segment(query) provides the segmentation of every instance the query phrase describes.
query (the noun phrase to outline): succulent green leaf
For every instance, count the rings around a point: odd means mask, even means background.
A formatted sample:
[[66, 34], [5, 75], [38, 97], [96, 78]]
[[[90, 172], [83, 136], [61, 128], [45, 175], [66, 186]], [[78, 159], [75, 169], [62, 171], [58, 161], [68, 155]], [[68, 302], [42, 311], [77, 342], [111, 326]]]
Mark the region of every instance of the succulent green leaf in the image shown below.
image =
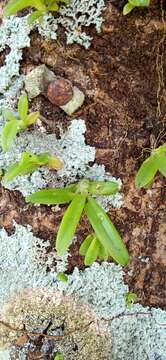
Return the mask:
[[28, 7], [32, 7], [35, 8], [40, 11], [44, 11], [46, 10], [46, 6], [44, 5], [42, 1], [38, 0], [10, 0], [6, 6], [5, 5], [4, 12], [4, 16], [8, 16], [16, 14], [19, 11], [24, 9]]
[[48, 152], [44, 152], [46, 153], [42, 153], [39, 155], [34, 155], [36, 154], [29, 153], [29, 160], [35, 164], [40, 165], [38, 166], [46, 165], [48, 162], [51, 156], [50, 155]]
[[68, 191], [64, 189], [44, 189], [46, 190], [41, 190], [30, 195], [26, 198], [26, 201], [29, 202], [36, 204], [43, 204], [50, 205], [63, 204], [71, 202], [75, 195], [71, 192]]
[[88, 201], [85, 207], [85, 211], [92, 226], [95, 232], [96, 236], [103, 246], [108, 252], [111, 257], [118, 263], [122, 265], [127, 265], [127, 264], [129, 260], [129, 255], [125, 245], [119, 233], [112, 222], [108, 216], [98, 203], [97, 203], [95, 199], [94, 199], [89, 196]]
[[164, 144], [160, 146], [160, 147], [155, 150], [155, 152], [160, 153], [166, 155], [166, 143], [164, 143]]
[[3, 151], [7, 152], [10, 148], [20, 128], [19, 125], [19, 121], [15, 119], [14, 120], [8, 121], [5, 125], [2, 131], [1, 140], [1, 144]]
[[4, 16], [8, 16], [12, 15], [25, 8], [31, 6], [32, 2], [32, 0], [12, 0], [8, 2], [4, 9]]
[[158, 169], [162, 175], [166, 177], [166, 155], [165, 155], [161, 153], [160, 154], [156, 154], [156, 158]]
[[17, 119], [12, 112], [13, 111], [7, 110], [9, 109], [4, 109], [3, 111], [3, 115], [5, 119], [5, 120], [10, 121], [17, 120]]
[[138, 188], [145, 187], [152, 181], [158, 169], [157, 161], [156, 160], [156, 156], [152, 155], [147, 159], [145, 160], [138, 171], [137, 175], [136, 176], [136, 185]]
[[97, 259], [100, 247], [100, 243], [98, 239], [94, 236], [92, 241], [87, 251], [85, 256], [84, 263], [87, 266], [91, 266], [96, 260]]
[[89, 187], [89, 193], [95, 195], [110, 195], [115, 193], [119, 191], [119, 184], [117, 182], [109, 181], [92, 181], [94, 182], [90, 182]]
[[44, 153], [38, 156], [33, 154], [34, 153], [26, 152], [24, 153], [23, 153], [21, 158], [19, 162], [16, 163], [9, 167], [4, 177], [4, 181], [8, 182], [13, 180], [16, 176], [20, 175], [24, 175], [29, 173], [31, 174], [32, 173], [41, 166], [47, 164], [50, 156], [48, 153]]
[[58, 3], [62, 3], [67, 4], [69, 3], [69, 0], [58, 0]]
[[137, 295], [136, 294], [132, 292], [128, 292], [125, 296], [125, 300], [127, 308], [129, 308], [129, 310], [137, 299]]
[[59, 256], [64, 255], [65, 253], [68, 249], [71, 244], [74, 235], [85, 205], [86, 199], [86, 195], [80, 194], [76, 194], [73, 199], [71, 203], [65, 213], [61, 222], [58, 232], [56, 240], [56, 249]]
[[59, 9], [59, 7], [57, 3], [55, 3], [53, 4], [48, 6], [49, 11], [58, 11]]
[[44, 12], [42, 11], [37, 10], [33, 12], [31, 12], [33, 13], [28, 16], [28, 24], [31, 25], [32, 24], [42, 16], [43, 16]]
[[65, 186], [65, 189], [75, 193], [77, 189], [78, 183], [73, 183], [75, 184], [72, 184]]
[[40, 115], [40, 112], [37, 111], [37, 112], [30, 113], [24, 120], [24, 123], [27, 128], [29, 126], [35, 124], [38, 119]]
[[22, 174], [22, 173], [25, 174], [26, 172], [27, 171], [28, 173], [29, 167], [28, 170], [27, 169], [27, 166], [19, 164], [21, 163], [19, 162], [18, 162], [14, 164], [8, 168], [6, 174], [5, 172], [4, 181], [7, 182], [12, 181], [15, 177]]
[[126, 4], [125, 5], [123, 8], [123, 15], [126, 15], [130, 13], [135, 7], [136, 6], [134, 6], [130, 3], [129, 2]]
[[135, 7], [148, 7], [150, 4], [150, 0], [129, 0], [129, 3]]
[[81, 256], [85, 256], [88, 249], [91, 243], [94, 238], [94, 235], [93, 234], [89, 234], [84, 240], [80, 247], [79, 252], [79, 253]]
[[68, 276], [64, 273], [60, 272], [62, 273], [58, 273], [57, 276], [57, 278], [58, 280], [66, 283], [67, 281], [68, 283]]
[[100, 242], [100, 249], [99, 247], [98, 257], [102, 260], [107, 261], [109, 256], [108, 252]]
[[62, 353], [58, 353], [58, 355], [57, 353], [54, 359], [55, 360], [64, 360], [64, 355]]
[[18, 105], [18, 111], [20, 118], [20, 119], [24, 121], [27, 116], [28, 112], [28, 100], [27, 95], [23, 95], [19, 98]]

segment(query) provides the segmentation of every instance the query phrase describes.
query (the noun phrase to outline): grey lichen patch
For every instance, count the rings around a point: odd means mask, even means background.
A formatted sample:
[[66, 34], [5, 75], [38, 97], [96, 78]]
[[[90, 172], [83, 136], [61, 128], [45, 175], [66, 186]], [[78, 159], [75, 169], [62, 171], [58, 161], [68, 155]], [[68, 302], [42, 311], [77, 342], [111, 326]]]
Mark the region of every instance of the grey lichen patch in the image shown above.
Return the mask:
[[47, 14], [43, 17], [42, 22], [37, 22], [37, 28], [39, 32], [40, 35], [44, 38], [50, 39], [53, 40], [57, 40], [57, 38], [58, 22], [56, 18], [54, 18], [51, 14]]
[[3, 93], [11, 84], [13, 77], [18, 76], [19, 78], [19, 73], [20, 61], [22, 58], [22, 49], [30, 46], [30, 38], [29, 36], [31, 29], [27, 23], [27, 17], [11, 17], [3, 20], [3, 22], [0, 26], [0, 51], [4, 50], [7, 45], [10, 49], [9, 55], [6, 55], [5, 63], [0, 69], [0, 93]]
[[[106, 326], [104, 328], [102, 321], [100, 321], [92, 311], [89, 306], [83, 304], [77, 299], [73, 297], [69, 297], [62, 295], [57, 291], [49, 291], [45, 289], [29, 289], [22, 292], [15, 297], [11, 298], [9, 302], [5, 305], [1, 311], [1, 318], [4, 322], [9, 324], [14, 328], [20, 330], [25, 329], [30, 339], [35, 337], [30, 333], [41, 333], [50, 325], [47, 331], [47, 335], [60, 336], [58, 340], [54, 339], [54, 346], [52, 350], [52, 355], [58, 352], [63, 353], [64, 359], [69, 360], [77, 359], [82, 360], [90, 359], [93, 360], [102, 360], [106, 359], [111, 348], [111, 336]], [[21, 335], [21, 331], [13, 331], [1, 324], [0, 329], [0, 336], [2, 344], [11, 344], [18, 339], [18, 336]], [[44, 349], [48, 349], [50, 340], [45, 336], [42, 347], [44, 353]]]
[[56, 31], [59, 25], [63, 27], [65, 31], [67, 38], [67, 44], [71, 44], [76, 43], [82, 45], [86, 48], [90, 48], [89, 47], [93, 38], [87, 34], [84, 29], [91, 26], [95, 26], [97, 32], [99, 33], [101, 30], [101, 26], [103, 21], [102, 14], [105, 7], [105, 0], [71, 0], [68, 5], [63, 7], [59, 12], [58, 16], [55, 18], [50, 15], [46, 15], [42, 24], [39, 24], [38, 27], [39, 33], [43, 36], [47, 38], [56, 39]]
[[11, 109], [11, 110], [15, 108], [17, 103], [17, 99], [19, 98], [21, 91], [23, 87], [24, 81], [24, 75], [20, 75], [16, 80], [11, 82], [11, 84], [8, 89], [9, 90], [4, 91], [3, 95], [0, 96], [0, 128], [4, 122], [3, 118], [2, 117], [2, 110], [5, 108]]
[[[54, 294], [58, 292], [71, 298], [76, 299], [90, 308], [92, 312], [96, 314], [97, 318], [104, 321], [111, 333], [112, 349], [109, 340], [107, 342], [111, 351], [110, 355], [106, 356], [103, 360], [153, 360], [157, 358], [165, 360], [166, 346], [166, 334], [164, 325], [166, 322], [166, 312], [159, 309], [149, 309], [138, 304], [134, 305], [131, 309], [127, 309], [125, 303], [125, 294], [129, 291], [128, 286], [123, 283], [123, 272], [121, 267], [114, 264], [104, 263], [100, 265], [96, 263], [82, 273], [76, 268], [72, 274], [68, 276], [68, 283], [63, 283], [57, 280], [57, 276], [52, 267], [52, 258], [56, 254], [52, 253], [49, 258], [45, 251], [45, 246], [42, 241], [34, 237], [29, 229], [16, 225], [16, 229], [15, 234], [8, 236], [4, 230], [0, 230], [0, 275], [1, 281], [0, 296], [1, 308], [6, 303], [10, 303], [11, 309], [11, 318], [6, 318], [1, 314], [1, 319], [9, 321], [12, 325], [21, 326], [21, 313], [19, 322], [15, 323], [14, 314], [12, 307], [13, 299], [19, 299], [20, 293], [25, 294], [24, 289], [29, 287], [31, 295], [36, 288], [40, 296], [43, 288], [44, 294]], [[37, 309], [34, 311], [33, 322], [35, 318], [37, 326], [33, 328], [32, 322], [30, 327], [27, 326], [28, 330], [42, 331], [54, 317], [54, 313], [47, 317], [47, 307], [44, 308], [42, 318], [42, 309], [46, 301], [39, 296]], [[26, 359], [27, 346], [21, 348], [20, 353], [17, 359]], [[49, 348], [49, 344], [43, 340], [43, 351], [47, 352]], [[27, 316], [24, 322], [32, 321], [32, 316]], [[66, 337], [66, 348], [70, 348], [70, 343]], [[19, 308], [19, 302], [15, 300], [17, 312]], [[11, 337], [15, 339], [16, 334], [12, 332]], [[49, 301], [48, 307], [52, 305], [52, 300]], [[3, 329], [3, 335], [9, 332]], [[64, 347], [59, 349], [63, 352]]]
[[85, 269], [84, 272], [80, 272], [76, 267], [73, 273], [69, 278], [68, 283], [56, 283], [59, 290], [69, 295], [74, 295], [78, 296], [83, 299], [84, 299], [85, 303], [89, 303], [95, 312], [99, 317], [107, 320], [117, 315], [126, 310], [125, 299], [125, 295], [128, 291], [128, 286], [123, 283], [123, 274], [121, 266], [113, 264], [109, 264], [103, 261], [102, 265], [95, 263], [89, 268]]
[[[40, 286], [41, 287], [47, 286], [47, 288], [51, 287], [56, 278], [56, 274], [53, 267], [53, 263], [57, 263], [59, 267], [59, 271], [65, 271], [67, 266], [67, 254], [64, 258], [57, 257], [54, 249], [48, 256], [47, 250], [50, 246], [49, 241], [44, 241], [37, 238], [33, 235], [29, 227], [26, 228], [15, 224], [15, 233], [10, 236], [8, 236], [7, 232], [3, 229], [0, 230], [0, 277], [1, 281], [0, 294], [0, 304], [2, 304], [12, 295], [23, 288]], [[51, 272], [47, 273], [47, 268], [51, 269]]]
[[10, 350], [8, 349], [0, 349], [0, 359], [3, 360], [11, 360], [10, 354]]
[[85, 303], [90, 304], [93, 310], [100, 318], [105, 319], [111, 330], [112, 338], [112, 349], [110, 355], [107, 359], [112, 360], [138, 360], [157, 359], [166, 360], [166, 333], [164, 325], [166, 322], [166, 311], [162, 311], [161, 309], [150, 309], [137, 304], [134, 305], [130, 310], [126, 308], [125, 301], [125, 294], [129, 291], [128, 286], [123, 283], [123, 272], [121, 267], [113, 264], [103, 263], [100, 265], [95, 263], [83, 272], [79, 272], [76, 268], [66, 284], [59, 283], [58, 286], [65, 294], [76, 295], [84, 301]]
[[[112, 360], [123, 360], [121, 359], [130, 360], [130, 359], [137, 360], [147, 360], [145, 359], [153, 360], [155, 359], [166, 360], [166, 333], [163, 324], [166, 320], [166, 313], [160, 309], [151, 309], [151, 311], [136, 304], [130, 312], [134, 315], [125, 316], [122, 318], [116, 319], [111, 323], [110, 327], [113, 334], [113, 345]], [[122, 335], [124, 340], [122, 342]], [[141, 312], [143, 313], [141, 316]], [[125, 333], [125, 337], [123, 334]]]

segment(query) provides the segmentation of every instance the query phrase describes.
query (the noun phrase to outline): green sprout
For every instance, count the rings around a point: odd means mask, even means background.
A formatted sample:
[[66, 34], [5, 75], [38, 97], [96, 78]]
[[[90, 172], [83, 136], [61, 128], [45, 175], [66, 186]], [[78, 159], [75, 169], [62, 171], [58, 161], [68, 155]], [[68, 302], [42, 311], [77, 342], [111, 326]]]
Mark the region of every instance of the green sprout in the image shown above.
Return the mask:
[[16, 176], [31, 174], [35, 171], [42, 166], [48, 166], [49, 168], [53, 168], [57, 170], [61, 169], [62, 167], [62, 161], [56, 157], [52, 156], [48, 153], [41, 153], [40, 155], [36, 155], [30, 152], [23, 152], [20, 161], [17, 162], [9, 167], [6, 172], [3, 179], [6, 182], [12, 181]]
[[125, 245], [120, 235], [109, 217], [103, 209], [91, 195], [108, 195], [116, 193], [119, 189], [119, 186], [117, 182], [92, 181], [84, 179], [77, 183], [67, 186], [63, 189], [45, 189], [32, 194], [26, 198], [27, 201], [36, 204], [45, 204], [50, 205], [70, 203], [62, 219], [56, 238], [56, 249], [59, 256], [64, 255], [70, 246], [83, 211], [84, 211], [88, 218], [95, 234], [85, 239], [80, 249], [81, 254], [85, 255], [85, 260], [87, 265], [91, 264], [99, 256], [103, 259], [107, 259], [109, 255], [118, 263], [124, 266], [129, 262], [129, 255]]
[[155, 176], [158, 170], [163, 176], [165, 176], [166, 178], [166, 143], [163, 144], [163, 145], [158, 148], [152, 150], [151, 154], [143, 163], [138, 171], [137, 175], [136, 176], [136, 185], [138, 188], [145, 187], [149, 187], [153, 182]]
[[61, 353], [57, 353], [54, 358], [54, 360], [64, 360], [64, 355]]
[[132, 292], [128, 292], [125, 296], [125, 300], [126, 306], [130, 309], [133, 305], [137, 299], [137, 295], [136, 294]]
[[29, 15], [28, 20], [29, 24], [31, 24], [38, 19], [42, 18], [46, 13], [52, 12], [56, 12], [59, 10], [61, 3], [66, 4], [68, 3], [68, 0], [10, 0], [7, 4], [4, 9], [4, 15], [7, 16], [13, 15], [17, 13], [19, 11], [29, 7], [35, 9], [33, 13]]
[[81, 245], [79, 251], [80, 255], [85, 257], [84, 262], [85, 266], [91, 266], [96, 260], [98, 257], [100, 260], [104, 260], [106, 261], [108, 259], [109, 255], [108, 251], [106, 249], [97, 238], [95, 234], [95, 233], [93, 234], [89, 234], [85, 239]]
[[123, 15], [127, 15], [129, 13], [136, 7], [148, 7], [150, 4], [150, 0], [128, 0], [128, 1], [123, 8]]
[[15, 138], [16, 138], [17, 133], [28, 128], [28, 127], [36, 122], [40, 115], [39, 111], [31, 113], [28, 114], [28, 100], [27, 95], [23, 95], [19, 98], [18, 105], [18, 116], [16, 115], [11, 111], [7, 109], [3, 109], [3, 115], [7, 122], [3, 128], [1, 136], [1, 146], [4, 152], [7, 152], [11, 147]]
[[57, 275], [57, 279], [60, 281], [65, 283], [68, 282], [68, 276], [64, 273], [63, 272], [59, 272]]

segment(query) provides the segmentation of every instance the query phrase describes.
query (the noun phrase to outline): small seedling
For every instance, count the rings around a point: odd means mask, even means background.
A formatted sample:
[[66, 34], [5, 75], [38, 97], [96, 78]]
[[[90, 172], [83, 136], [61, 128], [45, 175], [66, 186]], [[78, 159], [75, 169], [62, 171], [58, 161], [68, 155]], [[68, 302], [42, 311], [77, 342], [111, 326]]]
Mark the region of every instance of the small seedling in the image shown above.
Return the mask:
[[123, 7], [123, 15], [126, 15], [130, 13], [135, 7], [148, 7], [150, 4], [150, 0], [128, 0], [128, 3], [124, 5], [126, 6]]
[[166, 143], [164, 144], [158, 148], [154, 149], [151, 154], [143, 163], [138, 171], [137, 175], [136, 176], [136, 185], [138, 188], [145, 187], [149, 187], [153, 182], [156, 174], [158, 170], [162, 175], [166, 177]]
[[45, 204], [50, 205], [70, 203], [62, 219], [56, 239], [56, 248], [58, 255], [63, 256], [70, 246], [83, 211], [85, 212], [91, 224], [95, 234], [85, 239], [79, 251], [85, 256], [87, 265], [91, 264], [99, 254], [103, 258], [110, 256], [118, 263], [125, 266], [129, 260], [128, 252], [119, 233], [106, 213], [98, 203], [91, 195], [108, 195], [116, 193], [119, 189], [119, 186], [117, 182], [110, 182], [96, 181], [92, 182], [86, 179], [84, 179], [79, 182], [68, 186], [64, 189], [48, 189], [39, 191], [27, 197], [26, 201], [36, 204]]
[[109, 254], [107, 250], [105, 248], [97, 238], [95, 234], [91, 234], [87, 236], [81, 245], [79, 251], [80, 255], [85, 257], [84, 260], [85, 267], [86, 266], [91, 266], [96, 260], [98, 258], [105, 261], [108, 260]]
[[28, 20], [29, 24], [31, 24], [38, 19], [42, 18], [46, 13], [53, 12], [57, 12], [59, 9], [61, 4], [67, 4], [69, 0], [10, 0], [4, 9], [4, 16], [8, 16], [16, 14], [17, 12], [22, 10], [26, 8], [32, 8], [36, 10], [33, 13], [29, 15]]
[[12, 181], [16, 176], [28, 174], [32, 174], [34, 171], [43, 166], [48, 166], [49, 168], [53, 168], [57, 170], [61, 169], [63, 165], [62, 161], [56, 157], [52, 156], [48, 153], [41, 153], [40, 155], [36, 155], [30, 152], [23, 152], [20, 161], [17, 162], [9, 167], [6, 172], [3, 179], [6, 182]]
[[10, 110], [6, 109], [3, 110], [3, 115], [7, 122], [4, 127], [2, 131], [1, 138], [1, 145], [4, 152], [7, 152], [10, 148], [12, 146], [13, 142], [16, 137], [17, 133], [27, 128], [31, 125], [35, 123], [39, 117], [40, 113], [38, 112], [28, 113], [28, 100], [27, 95], [23, 95], [19, 98], [18, 105], [18, 116], [11, 112]]
[[125, 302], [127, 307], [130, 308], [131, 308], [137, 299], [137, 295], [136, 294], [132, 292], [128, 292], [125, 296]]
[[61, 353], [57, 353], [54, 358], [54, 360], [64, 360], [64, 355]]
[[68, 276], [64, 273], [61, 272], [57, 274], [57, 280], [58, 280], [65, 283], [68, 282]]

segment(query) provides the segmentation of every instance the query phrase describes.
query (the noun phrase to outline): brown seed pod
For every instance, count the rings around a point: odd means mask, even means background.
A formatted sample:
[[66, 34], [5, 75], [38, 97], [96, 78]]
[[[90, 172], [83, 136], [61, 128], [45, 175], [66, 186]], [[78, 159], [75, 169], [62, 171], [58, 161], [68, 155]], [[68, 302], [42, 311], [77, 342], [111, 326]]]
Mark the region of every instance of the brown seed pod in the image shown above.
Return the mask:
[[55, 105], [60, 106], [62, 106], [66, 104], [72, 99], [73, 95], [73, 88], [71, 82], [63, 78], [60, 78], [52, 82], [48, 85], [47, 95], [50, 102]]

